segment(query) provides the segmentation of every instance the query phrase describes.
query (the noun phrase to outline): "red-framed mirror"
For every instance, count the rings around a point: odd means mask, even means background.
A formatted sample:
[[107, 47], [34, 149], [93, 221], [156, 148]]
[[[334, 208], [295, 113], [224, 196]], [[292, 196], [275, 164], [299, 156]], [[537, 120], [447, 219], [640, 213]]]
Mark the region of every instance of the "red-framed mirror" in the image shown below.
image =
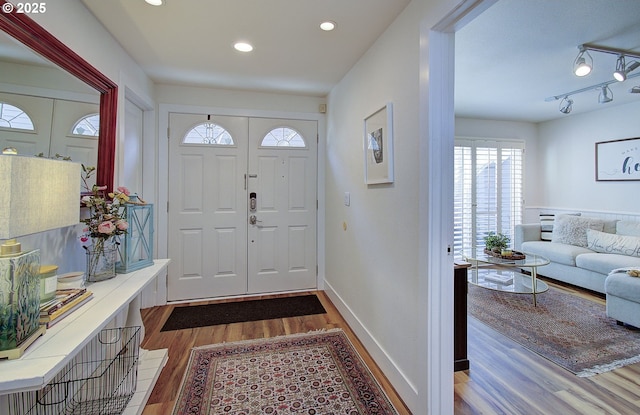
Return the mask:
[[[14, 6], [12, 13], [6, 13], [3, 6], [0, 15], [0, 29], [31, 49], [93, 88], [100, 93], [100, 119], [96, 183], [102, 185], [106, 185], [109, 191], [113, 190], [114, 176], [117, 106], [117, 85], [24, 13], [18, 13]], [[10, 2], [0, 0], [0, 7]]]

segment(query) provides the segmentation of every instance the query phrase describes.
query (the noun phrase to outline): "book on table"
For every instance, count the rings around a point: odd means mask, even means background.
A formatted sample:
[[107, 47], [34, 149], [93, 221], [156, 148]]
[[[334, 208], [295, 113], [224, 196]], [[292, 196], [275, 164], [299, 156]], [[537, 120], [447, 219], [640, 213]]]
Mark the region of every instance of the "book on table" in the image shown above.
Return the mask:
[[509, 274], [488, 273], [483, 278], [487, 281], [495, 282], [500, 284], [507, 285], [511, 284], [513, 281], [513, 276]]
[[85, 288], [81, 289], [71, 289], [57, 290], [56, 299], [49, 303], [46, 303], [41, 306], [40, 313], [40, 324], [47, 324], [47, 329], [83, 305], [93, 297], [93, 293]]

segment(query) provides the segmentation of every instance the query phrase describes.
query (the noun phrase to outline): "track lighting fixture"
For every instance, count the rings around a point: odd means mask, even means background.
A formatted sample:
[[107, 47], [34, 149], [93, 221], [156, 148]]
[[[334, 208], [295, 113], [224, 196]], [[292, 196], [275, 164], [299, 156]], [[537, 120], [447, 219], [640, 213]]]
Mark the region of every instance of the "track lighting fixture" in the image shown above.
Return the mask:
[[629, 73], [636, 69], [640, 66], [640, 62], [636, 61], [632, 62], [629, 66], [625, 64], [625, 57], [621, 55], [618, 59], [616, 65], [616, 69], [613, 76], [618, 82], [622, 82], [626, 80]]
[[636, 86], [635, 86], [628, 90], [630, 91], [627, 92], [631, 93], [636, 94], [640, 93], [640, 85]]
[[603, 103], [607, 103], [612, 101], [613, 99], [613, 94], [608, 85], [603, 85], [600, 87], [601, 91], [598, 98], [598, 102], [602, 104]]
[[587, 75], [591, 72], [593, 65], [593, 59], [589, 53], [587, 49], [580, 49], [580, 53], [577, 56], [574, 62], [574, 72], [576, 76], [582, 77]]
[[560, 103], [559, 108], [560, 112], [565, 114], [569, 114], [572, 110], [573, 100], [567, 96], [565, 97], [564, 97]]
[[628, 74], [640, 66], [640, 64], [636, 60], [627, 67], [625, 64], [625, 58], [631, 58], [640, 59], [640, 54], [630, 51], [621, 49], [602, 46], [591, 44], [583, 44], [578, 46], [579, 52], [574, 62], [574, 74], [581, 77], [587, 75], [593, 70], [593, 60], [588, 51], [595, 52], [613, 54], [618, 55], [614, 77], [618, 81], [622, 82], [626, 79]]

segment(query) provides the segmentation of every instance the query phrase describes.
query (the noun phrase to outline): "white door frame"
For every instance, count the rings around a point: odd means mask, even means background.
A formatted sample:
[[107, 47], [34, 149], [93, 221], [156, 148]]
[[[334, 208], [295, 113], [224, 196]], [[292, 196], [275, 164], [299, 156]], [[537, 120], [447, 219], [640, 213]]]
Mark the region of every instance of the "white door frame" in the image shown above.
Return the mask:
[[158, 119], [158, 134], [157, 175], [159, 184], [157, 194], [158, 208], [154, 210], [157, 214], [157, 225], [156, 229], [157, 243], [157, 258], [166, 258], [168, 254], [168, 215], [166, 207], [168, 202], [168, 195], [169, 143], [167, 137], [167, 133], [169, 126], [169, 112], [211, 114], [232, 116], [279, 118], [309, 120], [314, 120], [318, 122], [318, 134], [319, 140], [317, 150], [318, 165], [317, 180], [318, 213], [317, 218], [317, 259], [318, 265], [317, 290], [324, 290], [325, 258], [325, 251], [324, 247], [325, 235], [324, 229], [325, 225], [324, 209], [325, 205], [324, 188], [324, 174], [326, 131], [325, 115], [321, 113], [308, 113], [243, 109], [187, 105], [181, 104], [159, 104]]
[[428, 415], [450, 415], [454, 413], [453, 386], [453, 252], [448, 252], [447, 247], [453, 247], [453, 175], [441, 174], [453, 165], [454, 132], [455, 126], [454, 101], [455, 63], [455, 32], [481, 13], [498, 0], [465, 0], [446, 15], [439, 23], [432, 27], [421, 26], [421, 39], [429, 39], [420, 45], [420, 74], [428, 73], [428, 77], [420, 76], [420, 113], [426, 113], [428, 121], [424, 122], [425, 117], [421, 117], [420, 134], [419, 229], [419, 251], [428, 253], [419, 259], [419, 303], [422, 307], [419, 311], [419, 326], [427, 328], [423, 335], [419, 336], [419, 367], [424, 368], [419, 383], [419, 407], [425, 408]]

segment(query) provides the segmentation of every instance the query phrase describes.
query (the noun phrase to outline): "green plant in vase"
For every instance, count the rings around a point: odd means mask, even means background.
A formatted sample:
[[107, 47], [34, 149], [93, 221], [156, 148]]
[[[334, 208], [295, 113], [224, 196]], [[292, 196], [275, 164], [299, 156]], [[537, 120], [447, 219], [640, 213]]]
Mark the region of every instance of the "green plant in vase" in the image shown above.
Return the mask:
[[509, 237], [501, 233], [496, 233], [491, 230], [484, 238], [485, 246], [485, 250], [504, 255], [503, 251], [507, 252], [510, 241]]

